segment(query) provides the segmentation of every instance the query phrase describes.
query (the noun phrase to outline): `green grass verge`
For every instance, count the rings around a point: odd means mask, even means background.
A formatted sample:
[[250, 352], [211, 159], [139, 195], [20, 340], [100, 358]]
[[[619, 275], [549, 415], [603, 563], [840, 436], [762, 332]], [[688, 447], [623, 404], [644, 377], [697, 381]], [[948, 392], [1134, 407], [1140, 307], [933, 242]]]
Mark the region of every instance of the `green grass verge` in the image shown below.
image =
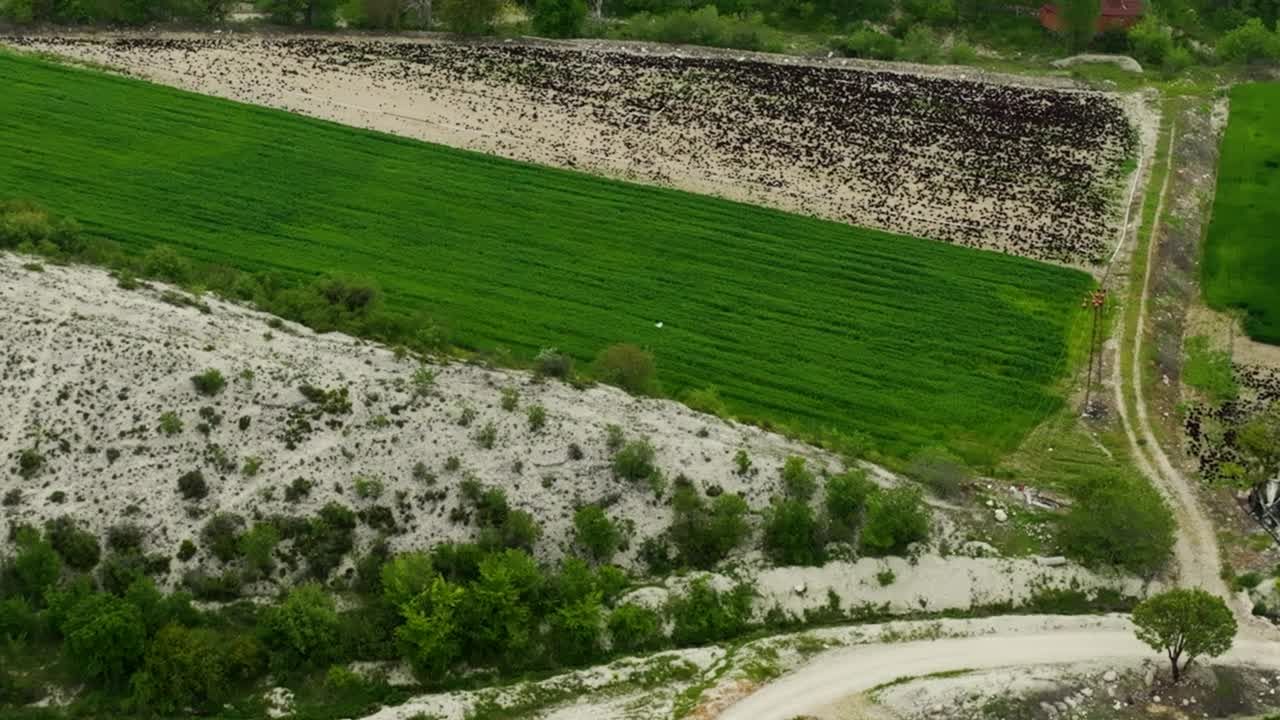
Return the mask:
[[1231, 92], [1230, 117], [1223, 142], [1213, 213], [1205, 244], [1202, 268], [1202, 281], [1206, 303], [1216, 309], [1241, 308], [1247, 311], [1243, 329], [1254, 339], [1280, 345], [1280, 235], [1276, 232], [1280, 224], [1280, 83], [1238, 85]]
[[9, 54], [0, 56], [0, 78], [7, 100], [0, 104], [0, 194], [34, 198], [137, 254], [164, 242], [199, 260], [301, 279], [336, 270], [374, 278], [385, 291], [388, 309], [408, 315], [426, 313], [451, 330], [453, 343], [468, 349], [510, 348], [518, 359], [552, 345], [585, 361], [610, 343], [633, 342], [656, 352], [664, 389], [671, 394], [717, 385], [731, 414], [786, 427], [800, 435], [863, 432], [887, 455], [901, 457], [922, 446], [947, 445], [973, 463], [991, 463], [1061, 404], [1060, 389], [1081, 298], [1093, 282], [1086, 274], [1026, 260], [841, 225], [707, 197], [622, 183], [407, 140]]

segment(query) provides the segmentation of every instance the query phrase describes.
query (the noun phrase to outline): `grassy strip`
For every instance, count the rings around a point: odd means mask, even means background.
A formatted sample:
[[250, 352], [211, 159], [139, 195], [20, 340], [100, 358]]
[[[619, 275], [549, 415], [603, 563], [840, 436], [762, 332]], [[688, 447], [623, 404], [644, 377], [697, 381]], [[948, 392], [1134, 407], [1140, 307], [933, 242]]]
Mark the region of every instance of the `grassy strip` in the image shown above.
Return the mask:
[[1245, 309], [1244, 329], [1253, 339], [1280, 345], [1280, 243], [1275, 230], [1280, 223], [1280, 130], [1275, 118], [1280, 102], [1280, 82], [1237, 85], [1231, 91], [1231, 111], [1223, 142], [1214, 206], [1204, 246], [1201, 279], [1206, 303], [1215, 310]]
[[717, 386], [731, 415], [793, 430], [799, 436], [861, 434], [886, 455], [902, 457], [923, 446], [946, 445], [975, 464], [989, 464], [1058, 406], [1078, 300], [1092, 282], [1086, 274], [1011, 257], [825, 222], [752, 206], [501, 160], [10, 55], [0, 57], [0, 75], [11, 101], [0, 105], [0, 186], [19, 189], [137, 255], [166, 242], [198, 260], [292, 283], [339, 270], [371, 278], [385, 291], [386, 308], [403, 317], [428, 317], [460, 347], [476, 350], [506, 347], [517, 361], [553, 345], [584, 361], [614, 342], [635, 342], [658, 355], [665, 390], [673, 396]]

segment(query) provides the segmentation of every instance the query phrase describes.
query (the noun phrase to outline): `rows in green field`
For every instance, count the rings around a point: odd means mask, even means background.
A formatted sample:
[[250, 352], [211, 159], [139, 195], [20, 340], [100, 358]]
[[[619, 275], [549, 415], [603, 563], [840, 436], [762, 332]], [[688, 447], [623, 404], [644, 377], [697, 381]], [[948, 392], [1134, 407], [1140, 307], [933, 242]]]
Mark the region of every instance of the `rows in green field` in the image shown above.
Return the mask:
[[505, 347], [526, 356], [553, 345], [585, 361], [606, 344], [632, 341], [655, 352], [667, 391], [717, 386], [733, 412], [793, 426], [866, 432], [889, 454], [904, 454], [924, 445], [947, 444], [980, 461], [1010, 447], [1060, 401], [1054, 390], [1065, 367], [1066, 339], [1091, 279], [1081, 273], [1025, 260], [835, 224], [706, 197], [615, 182], [382, 135], [127, 80], [0, 55], [0, 79], [10, 100], [0, 105], [0, 193], [30, 196], [137, 251], [167, 242], [200, 259], [299, 275], [341, 271], [376, 277], [394, 309], [428, 313], [452, 331], [455, 342], [473, 348]]
[[1280, 83], [1237, 85], [1231, 92], [1229, 121], [1223, 141], [1213, 213], [1206, 240], [1202, 269], [1202, 281], [1207, 303], [1216, 309], [1239, 308], [1246, 310], [1245, 330], [1254, 339], [1280, 345], [1280, 124]]

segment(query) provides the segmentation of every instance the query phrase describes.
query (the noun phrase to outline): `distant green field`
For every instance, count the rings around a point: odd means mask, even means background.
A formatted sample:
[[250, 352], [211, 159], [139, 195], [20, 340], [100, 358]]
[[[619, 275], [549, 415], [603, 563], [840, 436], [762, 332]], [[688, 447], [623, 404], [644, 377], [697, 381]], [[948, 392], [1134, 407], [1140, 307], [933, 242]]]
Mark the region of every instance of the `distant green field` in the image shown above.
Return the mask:
[[504, 346], [525, 357], [553, 345], [586, 361], [612, 342], [634, 342], [654, 351], [667, 392], [717, 386], [732, 412], [788, 425], [799, 431], [863, 431], [890, 455], [903, 456], [924, 445], [948, 445], [976, 462], [990, 462], [1062, 402], [1058, 393], [1082, 297], [1092, 282], [1086, 274], [1031, 261], [840, 225], [707, 197], [617, 182], [445, 148], [24, 58], [0, 54], [0, 195], [33, 198], [134, 251], [169, 242], [197, 259], [308, 276], [331, 270], [375, 276], [393, 309], [428, 312], [452, 330], [455, 342], [471, 349]]
[[1213, 214], [1206, 241], [1202, 269], [1202, 282], [1207, 303], [1216, 309], [1241, 308], [1247, 311], [1245, 330], [1254, 339], [1280, 345], [1280, 83], [1239, 85], [1232, 90], [1229, 121], [1223, 143]]

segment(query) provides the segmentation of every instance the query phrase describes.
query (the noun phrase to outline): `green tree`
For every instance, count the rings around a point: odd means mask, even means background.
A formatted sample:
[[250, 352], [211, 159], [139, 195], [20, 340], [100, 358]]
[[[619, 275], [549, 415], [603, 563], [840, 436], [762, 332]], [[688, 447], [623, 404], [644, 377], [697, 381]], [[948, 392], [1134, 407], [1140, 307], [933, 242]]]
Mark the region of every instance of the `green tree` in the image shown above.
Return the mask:
[[689, 567], [707, 569], [726, 557], [746, 539], [750, 529], [746, 518], [749, 508], [741, 495], [723, 494], [715, 498], [709, 508], [691, 484], [678, 484], [672, 500], [675, 517], [668, 533], [679, 554], [680, 562]]
[[1097, 22], [1101, 12], [1101, 0], [1059, 0], [1059, 8], [1062, 19], [1062, 28], [1073, 50], [1078, 52], [1088, 46], [1096, 34]]
[[[1224, 653], [1231, 647], [1237, 628], [1235, 618], [1223, 600], [1203, 590], [1197, 589], [1175, 589], [1149, 597], [1134, 608], [1132, 616], [1138, 638], [1156, 650], [1165, 652], [1170, 662], [1174, 682], [1178, 681], [1185, 670], [1196, 658], [1205, 655], [1215, 657]], [[1185, 654], [1186, 660], [1180, 664], [1180, 660]]]
[[634, 653], [655, 649], [661, 645], [664, 639], [661, 620], [657, 612], [648, 608], [628, 603], [615, 608], [608, 618], [608, 627], [613, 649], [618, 651]]
[[45, 526], [47, 539], [69, 567], [77, 570], [86, 571], [91, 569], [98, 563], [101, 553], [99, 542], [94, 535], [79, 528], [74, 520], [70, 516], [64, 515], [47, 522]]
[[[457, 610], [466, 596], [466, 591], [437, 575], [429, 580], [429, 585], [411, 599], [399, 605], [404, 622], [395, 633], [411, 663], [418, 671], [437, 675], [444, 672], [461, 654], [462, 644]], [[415, 560], [403, 564], [402, 569], [408, 569]], [[408, 588], [397, 581], [397, 587]]]
[[741, 633], [746, 627], [749, 620], [753, 591], [745, 584], [737, 586], [728, 592], [722, 593], [713, 588], [705, 578], [698, 578], [692, 582], [686, 593], [670, 600], [669, 609], [674, 623], [673, 638], [679, 645], [698, 645], [730, 638]]
[[134, 702], [161, 715], [172, 715], [187, 707], [192, 707], [202, 712], [213, 712], [229, 694], [231, 681], [227, 660], [222, 649], [222, 639], [209, 630], [188, 628], [172, 624], [161, 628], [148, 647], [142, 669], [133, 676], [131, 681]]
[[54, 586], [62, 572], [62, 560], [51, 544], [43, 538], [37, 530], [29, 527], [20, 527], [16, 534], [15, 543], [18, 553], [0, 575], [7, 585], [33, 604], [42, 603], [46, 591]]
[[112, 685], [122, 682], [130, 675], [142, 657], [146, 643], [146, 629], [141, 613], [138, 608], [125, 600], [106, 593], [93, 593], [80, 601], [68, 614], [61, 628], [65, 640], [64, 647], [67, 657], [84, 677], [99, 678]]
[[555, 649], [559, 660], [572, 664], [587, 663], [601, 654], [602, 601], [600, 592], [595, 591], [557, 608], [552, 614], [550, 622]]
[[656, 452], [652, 444], [645, 438], [628, 443], [615, 454], [612, 465], [615, 477], [625, 479], [633, 482], [647, 478], [655, 472], [656, 468], [655, 462]]
[[490, 30], [494, 24], [501, 6], [501, 0], [437, 0], [436, 15], [449, 31], [465, 34], [481, 34]]
[[429, 588], [438, 575], [429, 556], [421, 550], [397, 555], [382, 566], [380, 574], [383, 596], [393, 607], [400, 608], [408, 604]]
[[576, 511], [574, 517], [575, 536], [577, 543], [587, 551], [593, 560], [600, 562], [608, 561], [616, 551], [621, 541], [621, 533], [615, 522], [611, 520], [598, 505], [585, 505]]
[[823, 538], [822, 529], [808, 504], [800, 500], [792, 499], [779, 502], [771, 508], [764, 529], [764, 548], [771, 560], [778, 565], [821, 565], [824, 559]]
[[1236, 439], [1237, 446], [1246, 459], [1246, 476], [1253, 482], [1262, 482], [1280, 475], [1280, 400], [1273, 403], [1267, 410], [1254, 416], [1239, 429]]
[[264, 643], [275, 652], [273, 656], [273, 668], [285, 669], [308, 664], [321, 665], [332, 656], [338, 635], [339, 620], [332, 597], [318, 584], [308, 583], [294, 588], [282, 603], [267, 610], [259, 621]]
[[1060, 523], [1058, 541], [1064, 554], [1090, 565], [1119, 567], [1139, 575], [1150, 575], [1164, 566], [1171, 556], [1174, 542], [1175, 524], [1172, 514], [1165, 502], [1153, 488], [1143, 482], [1119, 477], [1107, 477], [1094, 479]]
[[244, 557], [250, 572], [256, 577], [267, 577], [275, 567], [273, 552], [280, 539], [280, 532], [272, 523], [256, 523], [249, 531], [240, 535], [237, 541], [237, 547], [240, 554]]
[[581, 35], [588, 11], [586, 0], [535, 0], [533, 15], [533, 26], [540, 35], [551, 37], [576, 37]]
[[825, 507], [829, 534], [834, 540], [849, 541], [856, 539], [856, 532], [867, 498], [877, 487], [867, 477], [863, 470], [854, 469], [828, 479], [826, 486]]
[[1217, 46], [1217, 53], [1222, 59], [1230, 62], [1245, 63], [1276, 59], [1280, 57], [1280, 40], [1277, 35], [1268, 29], [1261, 19], [1255, 17], [1250, 19], [1239, 27], [1225, 34]]
[[545, 579], [534, 560], [524, 551], [508, 550], [485, 557], [479, 563], [479, 578], [468, 587], [467, 601], [463, 608], [465, 633], [471, 658], [486, 661], [518, 662], [532, 649], [535, 627], [535, 610], [544, 600]]
[[929, 531], [929, 516], [918, 488], [905, 486], [876, 491], [867, 498], [865, 519], [861, 532], [861, 545], [871, 554], [877, 555], [899, 553], [905, 550], [911, 543], [927, 539]]

